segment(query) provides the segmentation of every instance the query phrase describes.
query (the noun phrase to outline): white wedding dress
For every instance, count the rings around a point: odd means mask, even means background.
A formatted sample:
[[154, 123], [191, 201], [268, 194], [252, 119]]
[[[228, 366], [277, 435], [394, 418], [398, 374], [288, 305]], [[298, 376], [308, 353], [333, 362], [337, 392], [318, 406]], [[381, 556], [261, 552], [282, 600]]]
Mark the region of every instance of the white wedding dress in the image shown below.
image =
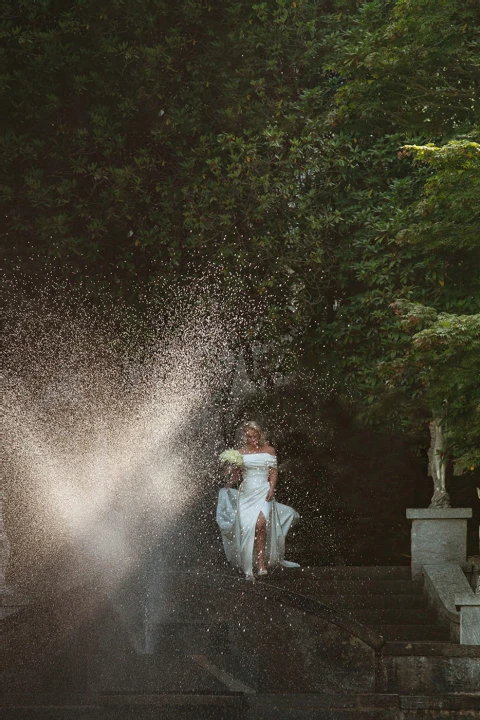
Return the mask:
[[285, 549], [285, 537], [293, 521], [299, 518], [298, 513], [292, 508], [279, 503], [274, 500], [267, 502], [266, 498], [269, 488], [268, 477], [270, 468], [277, 467], [276, 457], [268, 453], [243, 454], [244, 463], [242, 469], [243, 480], [238, 489], [228, 488], [220, 489], [216, 518], [221, 531], [226, 557], [231, 564], [242, 569], [246, 575], [252, 575], [255, 529], [258, 516], [262, 511], [267, 522], [266, 563], [270, 567], [279, 564], [289, 567], [300, 567], [297, 563], [289, 562], [284, 559]]

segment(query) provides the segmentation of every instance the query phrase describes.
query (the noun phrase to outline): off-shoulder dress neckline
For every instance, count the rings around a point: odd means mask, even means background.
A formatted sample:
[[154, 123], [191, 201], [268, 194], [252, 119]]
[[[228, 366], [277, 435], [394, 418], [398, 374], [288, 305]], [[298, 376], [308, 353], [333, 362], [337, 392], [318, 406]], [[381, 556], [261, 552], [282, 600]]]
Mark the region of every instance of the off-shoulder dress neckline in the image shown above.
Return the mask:
[[259, 455], [267, 455], [271, 457], [277, 457], [274, 454], [266, 452], [258, 452], [254, 453], [242, 453], [241, 452], [242, 456]]

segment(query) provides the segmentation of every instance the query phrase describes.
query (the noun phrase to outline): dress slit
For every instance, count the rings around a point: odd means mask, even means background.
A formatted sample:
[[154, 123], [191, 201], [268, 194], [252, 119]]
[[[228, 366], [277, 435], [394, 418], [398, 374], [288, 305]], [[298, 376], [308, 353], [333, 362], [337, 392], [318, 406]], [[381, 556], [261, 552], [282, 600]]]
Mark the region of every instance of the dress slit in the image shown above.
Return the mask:
[[270, 519], [272, 509], [271, 506], [271, 501], [270, 503], [265, 500], [262, 505], [258, 513], [258, 514], [256, 522], [257, 522], [260, 515], [261, 514], [263, 514], [265, 519], [266, 525], [268, 526]]
[[238, 490], [233, 488], [221, 490], [217, 510], [217, 521], [222, 531], [222, 538], [227, 559], [235, 566], [239, 567], [248, 575], [253, 574], [254, 554], [254, 541], [258, 519], [263, 514], [266, 526], [265, 560], [269, 567], [279, 564], [298, 567], [297, 563], [289, 563], [284, 559], [285, 547], [285, 537], [293, 521], [299, 517], [295, 510], [273, 500], [265, 501], [269, 490], [268, 477], [270, 467], [276, 467], [276, 458], [268, 453], [244, 454], [243, 480]]

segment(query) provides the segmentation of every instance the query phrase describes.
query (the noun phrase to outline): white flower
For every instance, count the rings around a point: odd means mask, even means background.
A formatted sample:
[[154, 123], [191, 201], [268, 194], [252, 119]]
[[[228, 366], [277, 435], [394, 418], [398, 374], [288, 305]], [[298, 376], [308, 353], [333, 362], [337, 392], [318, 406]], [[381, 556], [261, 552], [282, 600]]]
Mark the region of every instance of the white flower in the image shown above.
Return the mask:
[[244, 460], [242, 454], [236, 450], [232, 449], [228, 449], [221, 453], [219, 457], [220, 461], [225, 463], [239, 467], [243, 465]]

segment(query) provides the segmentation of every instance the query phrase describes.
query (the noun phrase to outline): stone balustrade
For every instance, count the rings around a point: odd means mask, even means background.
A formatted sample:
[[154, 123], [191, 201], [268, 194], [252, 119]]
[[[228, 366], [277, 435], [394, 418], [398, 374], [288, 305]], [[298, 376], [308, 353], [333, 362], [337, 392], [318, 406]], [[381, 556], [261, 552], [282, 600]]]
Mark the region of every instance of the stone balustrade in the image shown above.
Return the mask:
[[412, 521], [411, 542], [411, 570], [413, 578], [424, 577], [426, 593], [442, 619], [450, 626], [451, 639], [465, 645], [480, 645], [480, 594], [473, 591], [466, 578], [467, 562], [467, 520], [472, 517], [472, 510], [468, 508], [425, 508], [425, 509], [407, 509], [407, 518]]

